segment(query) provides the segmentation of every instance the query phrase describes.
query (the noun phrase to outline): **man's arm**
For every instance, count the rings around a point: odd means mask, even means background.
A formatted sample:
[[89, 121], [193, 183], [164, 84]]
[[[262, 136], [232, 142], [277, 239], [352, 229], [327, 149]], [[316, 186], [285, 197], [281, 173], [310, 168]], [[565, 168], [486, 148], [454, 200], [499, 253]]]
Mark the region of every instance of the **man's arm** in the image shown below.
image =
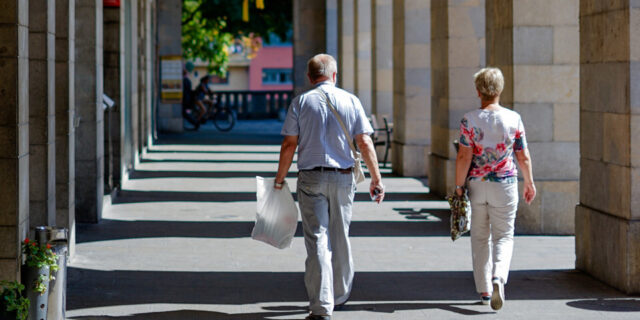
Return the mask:
[[385, 194], [384, 191], [384, 187], [381, 180], [381, 176], [378, 165], [377, 157], [373, 143], [369, 135], [367, 134], [360, 134], [355, 137], [357, 145], [360, 150], [362, 154], [363, 159], [369, 171], [371, 178], [370, 191], [370, 195], [373, 195], [376, 188], [379, 192], [378, 196], [376, 200], [378, 203], [382, 202]]
[[286, 177], [293, 160], [294, 155], [297, 147], [298, 141], [298, 135], [294, 136], [285, 136], [281, 146], [278, 171], [275, 180], [276, 184], [274, 187], [277, 189], [282, 189], [282, 185], [278, 186], [278, 184], [283, 183]]

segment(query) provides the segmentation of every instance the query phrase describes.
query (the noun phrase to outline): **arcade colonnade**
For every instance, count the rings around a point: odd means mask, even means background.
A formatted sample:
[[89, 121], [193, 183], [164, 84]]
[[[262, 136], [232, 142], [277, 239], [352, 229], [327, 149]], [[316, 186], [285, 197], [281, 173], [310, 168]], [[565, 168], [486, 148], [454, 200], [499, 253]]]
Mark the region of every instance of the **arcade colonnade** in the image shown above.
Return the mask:
[[455, 152], [452, 142], [457, 139], [460, 120], [464, 113], [479, 106], [471, 76], [480, 68], [491, 65], [501, 68], [506, 81], [501, 104], [518, 111], [523, 118], [532, 155], [538, 196], [531, 206], [520, 204], [515, 228], [518, 234], [576, 235], [576, 267], [626, 292], [640, 293], [640, 142], [635, 140], [640, 133], [640, 9], [638, 1], [560, 0], [336, 0], [314, 1], [294, 0], [294, 44], [295, 88], [298, 93], [306, 88], [303, 63], [315, 53], [326, 52], [337, 57], [339, 86], [360, 97], [368, 114], [392, 116], [394, 124], [392, 155], [394, 172], [404, 176], [427, 176], [432, 193], [443, 195], [454, 188]]
[[[516, 230], [521, 234], [576, 234], [576, 267], [626, 292], [640, 292], [640, 145], [636, 140], [640, 133], [640, 10], [638, 1], [562, 0], [332, 0], [318, 1], [294, 0], [294, 80], [297, 93], [308, 87], [304, 74], [306, 60], [317, 52], [327, 52], [338, 58], [340, 86], [360, 96], [368, 113], [392, 117], [394, 124], [393, 171], [404, 176], [427, 176], [433, 193], [442, 195], [453, 188], [455, 152], [452, 145], [462, 114], [478, 106], [472, 82], [472, 74], [484, 65], [499, 66], [507, 77], [503, 103], [521, 113], [527, 129], [539, 194], [532, 206], [520, 206]], [[33, 226], [45, 224], [70, 228], [72, 254], [75, 222], [99, 223], [105, 193], [117, 197], [117, 190], [148, 146], [153, 143], [156, 132], [182, 130], [180, 103], [163, 103], [159, 97], [160, 56], [181, 56], [180, 0], [122, 0], [119, 7], [103, 7], [103, 0], [7, 0], [0, 3], [0, 176], [3, 182], [0, 203], [0, 279], [20, 279], [20, 242], [33, 234]], [[105, 110], [101, 100], [104, 92], [116, 102], [116, 107]]]
[[[74, 253], [76, 223], [97, 223], [101, 220], [104, 195], [114, 195], [153, 138], [156, 126], [157, 96], [156, 82], [158, 71], [157, 57], [161, 55], [181, 55], [180, 0], [145, 0], [113, 1], [91, 0], [6, 0], [0, 2], [0, 170], [3, 183], [0, 194], [0, 280], [20, 279], [20, 243], [27, 237], [34, 238], [34, 226], [46, 225], [70, 228], [70, 255]], [[103, 93], [114, 100], [113, 108], [104, 108]], [[165, 26], [163, 18], [174, 24], [162, 34], [157, 30]], [[170, 110], [174, 105], [158, 105]]]

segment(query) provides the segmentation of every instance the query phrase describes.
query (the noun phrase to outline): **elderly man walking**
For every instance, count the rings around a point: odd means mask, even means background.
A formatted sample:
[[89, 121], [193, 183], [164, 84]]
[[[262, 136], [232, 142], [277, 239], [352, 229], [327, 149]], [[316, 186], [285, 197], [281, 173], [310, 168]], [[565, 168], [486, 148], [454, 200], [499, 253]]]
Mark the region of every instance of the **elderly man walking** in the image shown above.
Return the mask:
[[306, 319], [330, 319], [335, 305], [345, 304], [350, 295], [354, 273], [350, 244], [348, 234], [356, 185], [353, 170], [355, 164], [350, 145], [353, 136], [371, 175], [369, 191], [372, 198], [379, 203], [384, 199], [384, 192], [374, 147], [370, 136], [373, 132], [358, 97], [336, 87], [337, 65], [334, 58], [326, 54], [319, 54], [308, 60], [307, 75], [314, 88], [296, 97], [290, 107], [282, 131], [284, 138], [281, 148], [278, 172], [275, 181], [275, 188], [282, 188], [284, 180], [291, 165], [296, 148], [298, 148], [298, 172], [297, 193], [302, 219], [307, 257], [305, 265], [305, 283], [310, 302], [310, 314]]

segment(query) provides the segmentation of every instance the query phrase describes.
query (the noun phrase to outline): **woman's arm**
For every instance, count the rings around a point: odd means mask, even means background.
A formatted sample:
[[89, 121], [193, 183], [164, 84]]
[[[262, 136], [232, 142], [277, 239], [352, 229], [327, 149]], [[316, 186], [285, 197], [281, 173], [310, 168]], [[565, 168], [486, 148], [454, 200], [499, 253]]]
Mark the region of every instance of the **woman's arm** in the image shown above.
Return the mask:
[[536, 196], [536, 190], [533, 179], [531, 160], [530, 154], [528, 148], [526, 148], [520, 151], [515, 151], [516, 158], [520, 167], [522, 171], [525, 183], [524, 190], [524, 197], [527, 204], [530, 204]]
[[[473, 157], [472, 148], [460, 144], [456, 160], [456, 173], [455, 182], [456, 186], [464, 186], [465, 184], [470, 165]], [[455, 193], [462, 196], [462, 190], [457, 188]]]

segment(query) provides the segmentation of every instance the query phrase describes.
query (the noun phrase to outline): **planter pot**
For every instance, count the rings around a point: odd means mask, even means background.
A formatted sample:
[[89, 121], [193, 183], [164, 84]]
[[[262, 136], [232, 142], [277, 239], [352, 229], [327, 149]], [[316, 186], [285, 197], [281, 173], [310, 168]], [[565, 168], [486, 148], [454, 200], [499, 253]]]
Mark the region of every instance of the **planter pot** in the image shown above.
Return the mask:
[[[49, 279], [50, 271], [48, 266], [39, 269], [24, 266], [23, 271], [23, 283], [26, 288], [26, 295], [30, 302], [29, 313], [28, 320], [47, 320], [47, 312], [49, 288]], [[34, 291], [34, 284], [41, 275], [45, 275], [45, 279], [44, 284], [47, 289], [44, 293], [40, 294], [39, 292]]]

